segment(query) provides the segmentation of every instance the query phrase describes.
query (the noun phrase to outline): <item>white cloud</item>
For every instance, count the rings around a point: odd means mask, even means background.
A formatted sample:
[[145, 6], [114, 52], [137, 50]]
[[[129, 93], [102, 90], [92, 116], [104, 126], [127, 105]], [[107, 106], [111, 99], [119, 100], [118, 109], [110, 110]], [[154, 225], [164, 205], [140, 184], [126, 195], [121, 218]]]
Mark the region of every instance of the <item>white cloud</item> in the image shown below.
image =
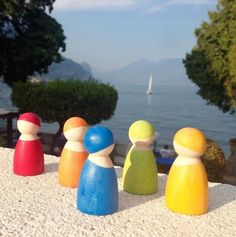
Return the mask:
[[54, 5], [55, 10], [68, 11], [80, 10], [103, 9], [103, 10], [110, 9], [123, 9], [134, 5], [137, 4], [137, 0], [57, 0]]
[[153, 6], [144, 13], [147, 14], [162, 11], [162, 10], [171, 6], [178, 5], [196, 5], [194, 6], [202, 5], [206, 5], [210, 4], [215, 3], [218, 1], [216, 0], [169, 0], [164, 3], [157, 5]]

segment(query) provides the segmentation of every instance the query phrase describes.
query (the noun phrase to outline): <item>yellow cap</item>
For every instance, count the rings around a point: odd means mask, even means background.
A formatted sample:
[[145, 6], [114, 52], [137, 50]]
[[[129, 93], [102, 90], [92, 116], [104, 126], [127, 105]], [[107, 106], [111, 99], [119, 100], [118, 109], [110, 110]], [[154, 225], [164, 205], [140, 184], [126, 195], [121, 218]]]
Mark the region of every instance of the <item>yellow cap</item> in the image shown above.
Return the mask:
[[153, 125], [148, 122], [144, 120], [138, 120], [131, 125], [129, 129], [129, 138], [132, 139], [146, 139], [151, 137], [154, 136], [155, 132], [155, 129]]
[[174, 137], [174, 141], [183, 147], [191, 150], [197, 152], [202, 153], [205, 151], [206, 145], [206, 139], [204, 133], [199, 130], [195, 128], [187, 127], [188, 128], [183, 128], [178, 131], [175, 135]]

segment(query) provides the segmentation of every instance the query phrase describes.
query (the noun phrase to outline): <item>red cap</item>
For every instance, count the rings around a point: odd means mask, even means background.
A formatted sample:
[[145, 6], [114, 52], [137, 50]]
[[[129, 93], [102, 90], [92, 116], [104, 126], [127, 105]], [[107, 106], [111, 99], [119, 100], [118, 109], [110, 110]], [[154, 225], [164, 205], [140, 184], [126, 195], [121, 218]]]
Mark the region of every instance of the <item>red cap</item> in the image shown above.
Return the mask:
[[40, 117], [36, 114], [31, 112], [28, 112], [21, 114], [18, 119], [19, 120], [23, 120], [34, 124], [40, 127]]

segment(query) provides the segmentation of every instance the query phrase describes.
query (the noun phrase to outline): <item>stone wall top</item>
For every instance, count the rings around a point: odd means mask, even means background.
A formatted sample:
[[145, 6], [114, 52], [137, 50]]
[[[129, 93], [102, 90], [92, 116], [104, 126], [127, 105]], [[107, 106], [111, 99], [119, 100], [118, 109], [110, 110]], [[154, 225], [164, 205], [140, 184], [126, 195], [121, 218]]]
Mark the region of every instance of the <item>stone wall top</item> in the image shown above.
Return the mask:
[[173, 213], [165, 207], [164, 194], [167, 175], [159, 175], [158, 180], [159, 185], [157, 194], [145, 196], [128, 194], [121, 190], [121, 181], [122, 169], [117, 167], [116, 171], [118, 179], [119, 189], [119, 209], [117, 213], [103, 217], [91, 216], [80, 213], [76, 208], [76, 199], [77, 189], [64, 188], [58, 184], [58, 164], [59, 158], [54, 156], [45, 155], [45, 173], [39, 176], [27, 177], [21, 177], [13, 174], [12, 169], [13, 149], [0, 148], [0, 216], [1, 220], [0, 225], [0, 236], [94, 236], [192, 236], [235, 236], [236, 230], [236, 186], [214, 183], [209, 183], [209, 189], [210, 209], [207, 214], [199, 216], [184, 216]]

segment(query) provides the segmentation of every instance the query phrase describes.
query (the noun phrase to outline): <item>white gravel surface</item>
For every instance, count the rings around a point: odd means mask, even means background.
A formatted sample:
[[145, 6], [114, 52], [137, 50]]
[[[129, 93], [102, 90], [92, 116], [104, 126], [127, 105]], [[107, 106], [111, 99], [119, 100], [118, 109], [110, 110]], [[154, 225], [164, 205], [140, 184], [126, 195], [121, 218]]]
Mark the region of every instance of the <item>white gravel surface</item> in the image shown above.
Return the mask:
[[45, 155], [45, 174], [32, 177], [22, 177], [14, 175], [12, 171], [13, 149], [0, 148], [0, 236], [11, 236], [15, 237], [22, 236], [53, 236], [57, 237], [62, 236], [146, 236], [215, 236], [236, 236], [236, 186], [214, 183], [209, 183], [210, 201], [210, 208], [209, 213], [201, 216], [186, 216], [173, 213], [165, 207], [164, 198], [164, 193], [167, 175], [159, 175], [158, 188], [158, 192], [153, 195], [143, 196], [133, 195], [126, 193], [121, 190], [121, 182], [122, 168], [116, 168], [119, 186], [119, 208], [118, 212], [112, 215], [98, 217], [80, 213], [76, 208], [76, 199], [77, 189], [71, 189], [62, 187], [57, 183], [58, 175], [58, 157]]

